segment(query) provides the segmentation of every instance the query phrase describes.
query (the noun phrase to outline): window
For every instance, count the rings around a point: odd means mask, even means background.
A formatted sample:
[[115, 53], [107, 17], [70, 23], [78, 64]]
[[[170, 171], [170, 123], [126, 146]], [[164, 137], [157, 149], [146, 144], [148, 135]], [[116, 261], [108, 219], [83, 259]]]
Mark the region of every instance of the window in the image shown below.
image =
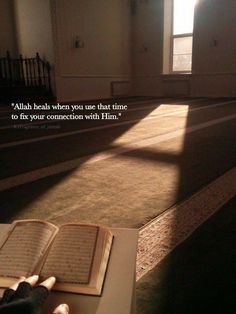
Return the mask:
[[192, 48], [193, 32], [194, 10], [196, 0], [173, 0], [172, 30], [171, 39], [171, 63], [171, 72], [176, 73], [191, 72], [192, 66]]

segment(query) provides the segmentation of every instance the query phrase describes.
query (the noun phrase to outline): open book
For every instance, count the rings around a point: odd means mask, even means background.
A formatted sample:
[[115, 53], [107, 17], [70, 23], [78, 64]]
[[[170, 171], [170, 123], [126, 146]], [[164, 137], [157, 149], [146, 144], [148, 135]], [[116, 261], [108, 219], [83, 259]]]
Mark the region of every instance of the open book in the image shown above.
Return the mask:
[[101, 226], [86, 224], [67, 224], [63, 225], [59, 228], [51, 223], [37, 220], [22, 220], [13, 222], [7, 235], [0, 244], [0, 287], [7, 287], [15, 282], [16, 278], [23, 276], [27, 277], [34, 274], [39, 274], [41, 281], [51, 276], [55, 276], [57, 281], [53, 289], [61, 291], [97, 295], [101, 294], [106, 271], [108, 264], [113, 238], [112, 234], [108, 229]]

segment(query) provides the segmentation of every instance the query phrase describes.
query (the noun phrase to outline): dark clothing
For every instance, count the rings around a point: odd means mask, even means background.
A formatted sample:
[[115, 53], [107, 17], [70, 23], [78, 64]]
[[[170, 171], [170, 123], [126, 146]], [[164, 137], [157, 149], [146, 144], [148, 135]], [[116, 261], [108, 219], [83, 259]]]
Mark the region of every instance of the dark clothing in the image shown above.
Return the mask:
[[2, 298], [0, 302], [0, 314], [40, 314], [42, 310], [43, 305], [48, 296], [49, 292], [47, 288], [43, 286], [32, 287], [29, 283], [25, 282], [21, 282], [18, 287], [16, 291], [9, 289], [5, 290]]

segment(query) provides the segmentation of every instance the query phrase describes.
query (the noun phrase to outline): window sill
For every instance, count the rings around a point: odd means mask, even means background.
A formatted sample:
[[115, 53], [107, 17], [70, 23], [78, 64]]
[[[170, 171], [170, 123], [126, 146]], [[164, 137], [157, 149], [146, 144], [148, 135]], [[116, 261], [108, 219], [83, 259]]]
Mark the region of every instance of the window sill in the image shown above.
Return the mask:
[[192, 73], [172, 73], [168, 74], [161, 74], [161, 77], [165, 80], [184, 80], [189, 79], [192, 75]]

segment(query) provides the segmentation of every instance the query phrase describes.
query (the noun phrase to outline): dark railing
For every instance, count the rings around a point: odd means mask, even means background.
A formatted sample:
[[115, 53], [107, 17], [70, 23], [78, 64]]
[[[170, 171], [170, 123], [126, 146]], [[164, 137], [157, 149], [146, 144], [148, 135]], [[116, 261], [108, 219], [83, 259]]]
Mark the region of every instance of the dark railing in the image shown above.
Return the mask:
[[34, 58], [23, 58], [21, 54], [18, 58], [11, 58], [10, 53], [6, 52], [6, 57], [0, 58], [0, 79], [5, 85], [15, 87], [13, 86], [36, 87], [41, 87], [46, 89], [50, 93], [52, 92], [51, 83], [51, 68], [50, 63], [40, 58], [38, 52]]

